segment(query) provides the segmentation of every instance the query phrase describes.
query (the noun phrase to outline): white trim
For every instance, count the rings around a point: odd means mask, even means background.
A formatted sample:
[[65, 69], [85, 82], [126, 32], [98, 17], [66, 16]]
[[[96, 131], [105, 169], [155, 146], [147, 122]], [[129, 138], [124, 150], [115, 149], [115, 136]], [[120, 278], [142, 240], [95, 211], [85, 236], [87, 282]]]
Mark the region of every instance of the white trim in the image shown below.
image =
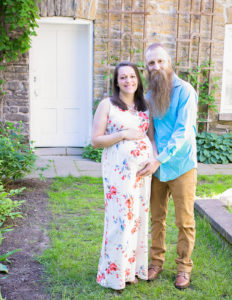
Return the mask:
[[72, 17], [41, 17], [38, 21], [38, 23], [43, 23], [60, 24], [78, 24], [89, 25], [93, 23], [93, 21], [84, 19], [77, 18], [75, 19]]
[[[77, 18], [75, 19], [72, 17], [42, 17], [38, 20], [38, 24], [58, 24], [79, 25], [84, 25], [88, 26], [89, 38], [89, 54], [88, 52], [90, 64], [89, 65], [89, 85], [91, 88], [89, 89], [88, 114], [88, 125], [89, 131], [88, 129], [87, 144], [91, 143], [92, 125], [93, 117], [92, 113], [93, 109], [93, 21], [91, 20], [81, 19]], [[33, 80], [31, 76], [30, 67], [30, 55], [29, 57], [29, 84], [30, 94], [32, 91], [32, 84], [31, 84]], [[29, 117], [30, 119], [29, 128], [30, 142], [31, 140], [31, 113]], [[30, 100], [31, 102], [31, 98], [30, 96]], [[30, 101], [29, 104], [30, 106]]]
[[90, 62], [89, 67], [89, 86], [91, 87], [89, 91], [89, 99], [91, 99], [90, 103], [88, 103], [88, 116], [89, 124], [88, 122], [89, 127], [88, 134], [88, 144], [91, 143], [92, 128], [93, 116], [93, 53], [94, 49], [93, 42], [93, 23], [92, 21], [89, 25], [89, 46], [90, 44], [89, 53], [89, 58]]
[[220, 113], [232, 113], [232, 104], [227, 104], [225, 103], [227, 95], [226, 94], [226, 88], [228, 84], [231, 84], [231, 82], [228, 83], [228, 77], [226, 80], [226, 74], [228, 71], [228, 64], [229, 66], [229, 70], [230, 74], [232, 73], [231, 54], [230, 48], [231, 50], [232, 48], [232, 38], [232, 24], [226, 24], [225, 27], [225, 34], [224, 47], [223, 66], [222, 83], [221, 102], [220, 109]]

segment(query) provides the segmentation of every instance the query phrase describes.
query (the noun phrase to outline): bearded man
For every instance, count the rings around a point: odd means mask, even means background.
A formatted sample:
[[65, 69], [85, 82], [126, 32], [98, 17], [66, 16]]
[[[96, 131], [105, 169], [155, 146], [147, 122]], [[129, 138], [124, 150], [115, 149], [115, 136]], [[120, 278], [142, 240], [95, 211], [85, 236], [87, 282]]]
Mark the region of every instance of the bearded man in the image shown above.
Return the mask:
[[177, 258], [176, 257], [177, 271], [175, 287], [182, 290], [190, 285], [190, 276], [193, 264], [191, 256], [194, 247], [195, 235], [194, 206], [194, 202], [197, 179], [197, 174], [196, 169], [197, 165], [196, 148], [196, 127], [197, 95], [194, 89], [189, 83], [182, 80], [173, 72], [171, 64], [171, 58], [163, 46], [158, 43], [154, 43], [147, 48], [145, 56], [149, 77], [149, 85], [150, 89], [146, 97], [152, 109], [154, 126], [155, 143], [158, 151], [155, 160], [147, 162], [146, 166], [138, 174], [138, 176], [145, 176], [153, 173], [151, 197], [151, 229], [152, 245], [150, 251], [151, 263], [149, 267], [148, 280], [154, 280], [163, 269], [163, 265], [165, 258], [165, 233], [167, 208], [170, 195], [172, 195], [175, 207], [176, 226], [178, 227]]

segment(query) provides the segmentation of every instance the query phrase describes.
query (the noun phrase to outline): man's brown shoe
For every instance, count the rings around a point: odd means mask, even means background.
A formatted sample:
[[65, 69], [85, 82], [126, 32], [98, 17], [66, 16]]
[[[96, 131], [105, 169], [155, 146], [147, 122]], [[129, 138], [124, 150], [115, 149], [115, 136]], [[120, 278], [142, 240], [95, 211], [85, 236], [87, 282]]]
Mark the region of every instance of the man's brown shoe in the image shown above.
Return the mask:
[[175, 283], [175, 287], [178, 289], [184, 289], [188, 287], [190, 283], [190, 273], [186, 272], [179, 271], [177, 274]]
[[151, 264], [150, 265], [148, 268], [148, 280], [151, 281], [157, 278], [160, 272], [161, 273], [163, 270], [164, 269], [160, 266], [155, 265]]

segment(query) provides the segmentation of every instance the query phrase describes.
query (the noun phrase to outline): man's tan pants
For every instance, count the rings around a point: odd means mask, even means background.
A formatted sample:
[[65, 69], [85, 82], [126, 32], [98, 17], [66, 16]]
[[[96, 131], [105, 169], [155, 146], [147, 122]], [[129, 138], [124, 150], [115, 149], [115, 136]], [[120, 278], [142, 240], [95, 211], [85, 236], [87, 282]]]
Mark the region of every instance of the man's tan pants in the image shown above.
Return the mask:
[[172, 195], [175, 207], [176, 226], [178, 227], [178, 235], [177, 252], [178, 256], [176, 259], [177, 267], [177, 271], [191, 272], [193, 264], [191, 257], [192, 252], [194, 247], [195, 235], [194, 206], [194, 202], [197, 179], [197, 173], [196, 169], [193, 169], [173, 180], [166, 182], [160, 182], [154, 175], [152, 180], [151, 199], [151, 229], [152, 245], [150, 250], [151, 262], [152, 264], [162, 266], [165, 259], [165, 242], [166, 218], [168, 202], [170, 194]]

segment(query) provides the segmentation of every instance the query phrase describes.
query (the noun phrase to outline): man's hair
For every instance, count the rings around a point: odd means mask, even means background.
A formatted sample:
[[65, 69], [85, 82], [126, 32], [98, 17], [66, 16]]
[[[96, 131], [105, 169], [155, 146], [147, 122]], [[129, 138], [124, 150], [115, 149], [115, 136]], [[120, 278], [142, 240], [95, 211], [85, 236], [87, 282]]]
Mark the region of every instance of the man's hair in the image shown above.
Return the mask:
[[162, 48], [167, 54], [167, 55], [170, 59], [171, 61], [171, 58], [165, 46], [161, 43], [156, 42], [154, 43], [153, 43], [147, 47], [146, 51], [145, 52], [145, 56], [147, 52], [150, 51], [154, 50], [158, 48]]

